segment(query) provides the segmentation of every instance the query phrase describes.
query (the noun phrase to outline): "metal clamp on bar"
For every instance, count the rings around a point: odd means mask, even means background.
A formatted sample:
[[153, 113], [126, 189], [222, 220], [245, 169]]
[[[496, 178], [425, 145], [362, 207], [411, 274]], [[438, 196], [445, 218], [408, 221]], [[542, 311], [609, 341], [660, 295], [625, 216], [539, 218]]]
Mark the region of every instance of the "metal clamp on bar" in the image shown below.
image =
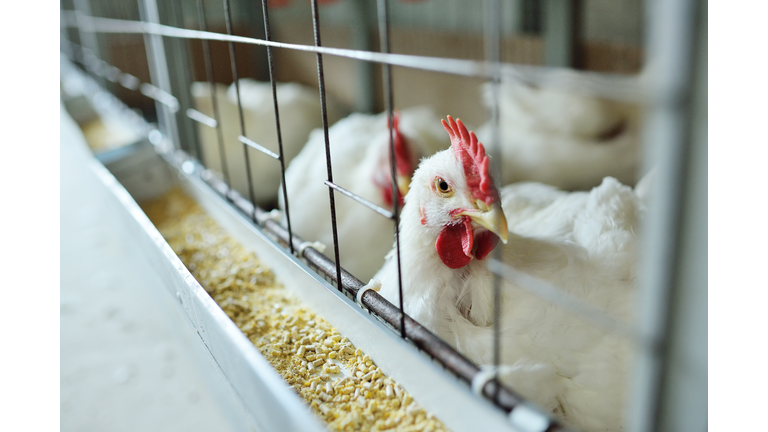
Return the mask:
[[482, 397], [483, 389], [487, 383], [493, 379], [496, 375], [496, 367], [482, 368], [472, 379], [471, 384], [471, 389], [473, 393], [477, 395]]
[[371, 279], [368, 284], [359, 289], [356, 295], [356, 301], [361, 307], [366, 308], [362, 301], [362, 297], [367, 291], [372, 290], [378, 292], [381, 287], [381, 282], [375, 279]]

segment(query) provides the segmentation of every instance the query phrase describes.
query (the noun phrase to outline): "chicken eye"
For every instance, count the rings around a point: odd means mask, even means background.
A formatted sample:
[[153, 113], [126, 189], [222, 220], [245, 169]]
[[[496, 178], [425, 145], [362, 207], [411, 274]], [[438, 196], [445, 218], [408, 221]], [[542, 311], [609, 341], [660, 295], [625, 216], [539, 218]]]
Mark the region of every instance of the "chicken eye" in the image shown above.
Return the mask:
[[441, 196], [445, 197], [449, 197], [453, 195], [453, 190], [446, 180], [440, 177], [435, 177], [435, 189]]

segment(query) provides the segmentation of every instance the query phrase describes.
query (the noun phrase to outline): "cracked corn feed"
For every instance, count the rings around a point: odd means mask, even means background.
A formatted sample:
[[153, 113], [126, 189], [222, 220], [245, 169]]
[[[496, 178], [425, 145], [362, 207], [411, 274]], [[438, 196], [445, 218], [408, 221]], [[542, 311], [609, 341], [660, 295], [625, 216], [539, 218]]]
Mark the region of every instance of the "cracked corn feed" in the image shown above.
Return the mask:
[[277, 370], [333, 431], [371, 431], [384, 430], [407, 431], [442, 431], [447, 429], [441, 422], [427, 413], [395, 382], [384, 375], [371, 359], [281, 285], [269, 269], [261, 265], [254, 254], [246, 250], [226, 234], [197, 204], [177, 188], [159, 198], [142, 203], [142, 208], [190, 271], [212, 297]]

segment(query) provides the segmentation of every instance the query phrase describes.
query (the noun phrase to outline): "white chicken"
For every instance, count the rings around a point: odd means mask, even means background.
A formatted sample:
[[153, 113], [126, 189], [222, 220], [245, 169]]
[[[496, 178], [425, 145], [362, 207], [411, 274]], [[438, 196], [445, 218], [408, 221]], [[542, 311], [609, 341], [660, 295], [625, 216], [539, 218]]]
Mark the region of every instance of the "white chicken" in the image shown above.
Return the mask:
[[[604, 177], [611, 176], [628, 185], [635, 185], [641, 158], [637, 107], [627, 104], [554, 90], [542, 87], [538, 88], [516, 83], [505, 83], [499, 87], [499, 115], [502, 175], [500, 183], [504, 185], [521, 181], [536, 181], [552, 185], [564, 190], [587, 190], [600, 184]], [[477, 130], [477, 135], [482, 142], [490, 143], [491, 125], [490, 121]], [[485, 104], [489, 109], [492, 105], [493, 87], [487, 83], [482, 86]]]
[[[334, 183], [376, 205], [389, 210], [393, 209], [390, 160], [390, 139], [386, 113], [375, 115], [355, 113], [343, 119], [329, 129], [329, 136]], [[319, 129], [312, 132], [309, 141], [287, 170], [286, 177], [292, 230], [305, 240], [322, 242], [330, 249], [333, 244], [328, 187], [323, 183], [327, 178], [324, 133]], [[368, 280], [381, 267], [394, 239], [394, 227], [391, 220], [375, 213], [367, 207], [336, 192], [335, 199], [341, 266], [363, 280]], [[430, 108], [416, 107], [395, 112], [395, 157], [397, 181], [400, 190], [397, 198], [401, 205], [413, 172], [421, 159], [449, 146], [450, 142], [439, 125], [438, 118]], [[279, 198], [281, 211], [285, 208], [281, 191]]]
[[[278, 83], [277, 87], [283, 148], [286, 167], [301, 150], [311, 131], [322, 126], [321, 108], [317, 91], [296, 83]], [[271, 83], [245, 79], [239, 79], [241, 102], [247, 138], [275, 153], [279, 154]], [[241, 134], [236, 89], [234, 83], [228, 88], [221, 84], [215, 85], [229, 178], [232, 187], [245, 197], [249, 198], [248, 182], [243, 145], [238, 139]], [[281, 178], [279, 161], [257, 150], [249, 149], [249, 160], [256, 204], [266, 207], [274, 206]], [[220, 152], [215, 129], [200, 124], [198, 128], [204, 159], [207, 166], [222, 172]], [[194, 82], [191, 89], [196, 109], [209, 117], [214, 118], [209, 84], [205, 82]], [[331, 124], [340, 118], [340, 107], [328, 98], [328, 120]]]
[[[609, 177], [589, 192], [564, 192], [540, 183], [518, 183], [498, 190], [494, 185], [483, 146], [462, 124], [448, 117], [450, 124], [443, 122], [451, 137], [452, 147], [423, 161], [415, 172], [400, 218], [402, 281], [405, 312], [478, 364], [492, 364], [493, 314], [493, 276], [485, 262], [501, 238], [503, 264], [556, 286], [616, 319], [629, 319], [635, 276], [636, 228], [644, 207], [632, 189]], [[507, 279], [502, 284], [501, 352], [503, 380], [529, 399], [581, 429], [588, 431], [621, 430], [630, 342], [528, 292]], [[395, 305], [399, 301], [396, 261], [393, 249], [381, 270], [373, 277], [382, 283], [381, 294]]]

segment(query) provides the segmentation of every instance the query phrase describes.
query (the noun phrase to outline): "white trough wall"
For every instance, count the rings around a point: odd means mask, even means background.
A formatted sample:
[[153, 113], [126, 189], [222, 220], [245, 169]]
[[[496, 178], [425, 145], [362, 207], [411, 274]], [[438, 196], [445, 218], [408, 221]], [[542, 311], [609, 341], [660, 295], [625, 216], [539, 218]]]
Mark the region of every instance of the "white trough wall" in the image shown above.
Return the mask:
[[[327, 430], [310, 411], [308, 407], [226, 315], [186, 269], [183, 264], [126, 190], [102, 164], [94, 160], [90, 167], [110, 192], [109, 197], [114, 198], [104, 204], [114, 208], [113, 214], [119, 214], [124, 227], [145, 260], [153, 268], [188, 319], [233, 392], [241, 401], [257, 431], [322, 431]], [[170, 182], [156, 182], [160, 193], [172, 183], [172, 177]]]

